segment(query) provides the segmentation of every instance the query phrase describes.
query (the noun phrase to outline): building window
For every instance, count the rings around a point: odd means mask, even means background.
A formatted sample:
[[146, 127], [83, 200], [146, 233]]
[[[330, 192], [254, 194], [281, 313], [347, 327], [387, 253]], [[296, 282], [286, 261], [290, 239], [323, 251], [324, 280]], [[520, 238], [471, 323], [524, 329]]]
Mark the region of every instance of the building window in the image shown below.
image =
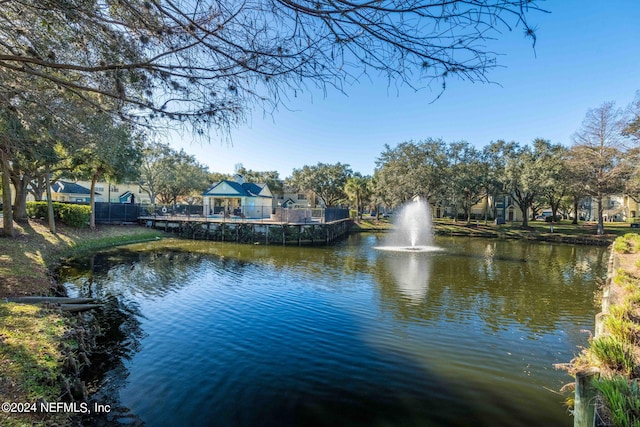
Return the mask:
[[96, 186], [95, 189], [95, 191], [99, 192], [103, 192], [104, 191], [104, 187], [100, 186]]
[[303, 193], [299, 193], [297, 197], [299, 201], [300, 200], [305, 200], [307, 199], [307, 195]]

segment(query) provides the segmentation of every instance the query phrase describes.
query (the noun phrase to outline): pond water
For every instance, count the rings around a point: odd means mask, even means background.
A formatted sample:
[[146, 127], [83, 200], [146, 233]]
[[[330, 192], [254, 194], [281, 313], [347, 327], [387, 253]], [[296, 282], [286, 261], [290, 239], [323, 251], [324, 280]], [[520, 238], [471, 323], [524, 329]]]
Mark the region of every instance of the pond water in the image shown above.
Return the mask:
[[462, 238], [436, 238], [435, 244], [443, 250], [420, 253], [375, 251], [383, 236], [359, 233], [332, 247], [276, 247], [173, 240], [133, 245], [75, 260], [59, 271], [71, 295], [100, 297], [106, 304], [98, 314], [104, 334], [93, 357], [93, 370], [84, 377], [94, 391], [93, 401], [112, 406], [109, 415], [85, 417], [83, 425], [218, 426], [573, 426], [559, 389], [572, 378], [552, 365], [570, 361], [585, 344], [594, 325], [596, 278], [604, 276], [608, 254], [606, 248]]

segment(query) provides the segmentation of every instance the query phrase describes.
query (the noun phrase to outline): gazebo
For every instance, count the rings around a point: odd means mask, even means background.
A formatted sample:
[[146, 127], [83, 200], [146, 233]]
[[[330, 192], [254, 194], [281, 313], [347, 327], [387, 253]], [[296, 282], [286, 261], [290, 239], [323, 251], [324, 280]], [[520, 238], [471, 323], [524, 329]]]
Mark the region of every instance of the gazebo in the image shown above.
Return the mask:
[[272, 202], [273, 196], [267, 184], [246, 183], [241, 175], [236, 175], [234, 180], [223, 180], [215, 183], [203, 193], [203, 212], [204, 216], [222, 216], [229, 217], [233, 216], [245, 218], [270, 218], [272, 211]]

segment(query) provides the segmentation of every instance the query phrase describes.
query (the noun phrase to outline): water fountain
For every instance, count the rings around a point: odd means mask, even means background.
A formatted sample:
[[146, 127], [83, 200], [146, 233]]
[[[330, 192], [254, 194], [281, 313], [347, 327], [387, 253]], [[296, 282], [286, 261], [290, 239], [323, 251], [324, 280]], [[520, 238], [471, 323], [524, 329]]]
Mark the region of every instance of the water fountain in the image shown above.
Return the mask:
[[385, 240], [385, 245], [376, 247], [376, 249], [381, 250], [405, 252], [427, 252], [440, 250], [440, 248], [433, 246], [433, 235], [431, 217], [431, 213], [429, 203], [418, 198], [417, 200], [409, 202], [402, 207], [396, 221], [394, 221], [394, 230], [389, 234]]

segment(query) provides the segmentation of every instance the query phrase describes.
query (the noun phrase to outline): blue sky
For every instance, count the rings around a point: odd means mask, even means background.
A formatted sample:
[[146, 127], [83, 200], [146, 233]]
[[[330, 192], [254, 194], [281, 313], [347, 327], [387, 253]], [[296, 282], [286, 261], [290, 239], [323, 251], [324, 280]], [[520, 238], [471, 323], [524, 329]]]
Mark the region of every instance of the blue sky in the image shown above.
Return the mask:
[[487, 77], [498, 84], [472, 83], [454, 78], [450, 79], [442, 96], [432, 103], [439, 87], [414, 92], [410, 87], [388, 89], [386, 81], [364, 81], [346, 88], [347, 95], [335, 91], [325, 94], [309, 92], [299, 95], [272, 116], [263, 117], [261, 110], [250, 115], [246, 125], [232, 131], [230, 143], [213, 136], [209, 144], [194, 143], [188, 136], [176, 137], [170, 141], [175, 149], [183, 148], [214, 172], [233, 173], [235, 164], [242, 163], [245, 168], [260, 171], [277, 170], [282, 178], [290, 176], [294, 168], [323, 163], [347, 163], [355, 171], [367, 175], [373, 174], [376, 160], [387, 143], [392, 147], [404, 141], [440, 138], [448, 142], [465, 140], [481, 148], [498, 138], [527, 144], [538, 137], [567, 145], [571, 145], [571, 136], [579, 127], [588, 109], [597, 107], [606, 101], [615, 101], [620, 108], [632, 102], [640, 85], [640, 0], [554, 0], [539, 3], [549, 14], [533, 13], [528, 17], [537, 30], [538, 36], [535, 53], [520, 27], [505, 33], [487, 47], [502, 54], [497, 60], [502, 67], [490, 72]]

